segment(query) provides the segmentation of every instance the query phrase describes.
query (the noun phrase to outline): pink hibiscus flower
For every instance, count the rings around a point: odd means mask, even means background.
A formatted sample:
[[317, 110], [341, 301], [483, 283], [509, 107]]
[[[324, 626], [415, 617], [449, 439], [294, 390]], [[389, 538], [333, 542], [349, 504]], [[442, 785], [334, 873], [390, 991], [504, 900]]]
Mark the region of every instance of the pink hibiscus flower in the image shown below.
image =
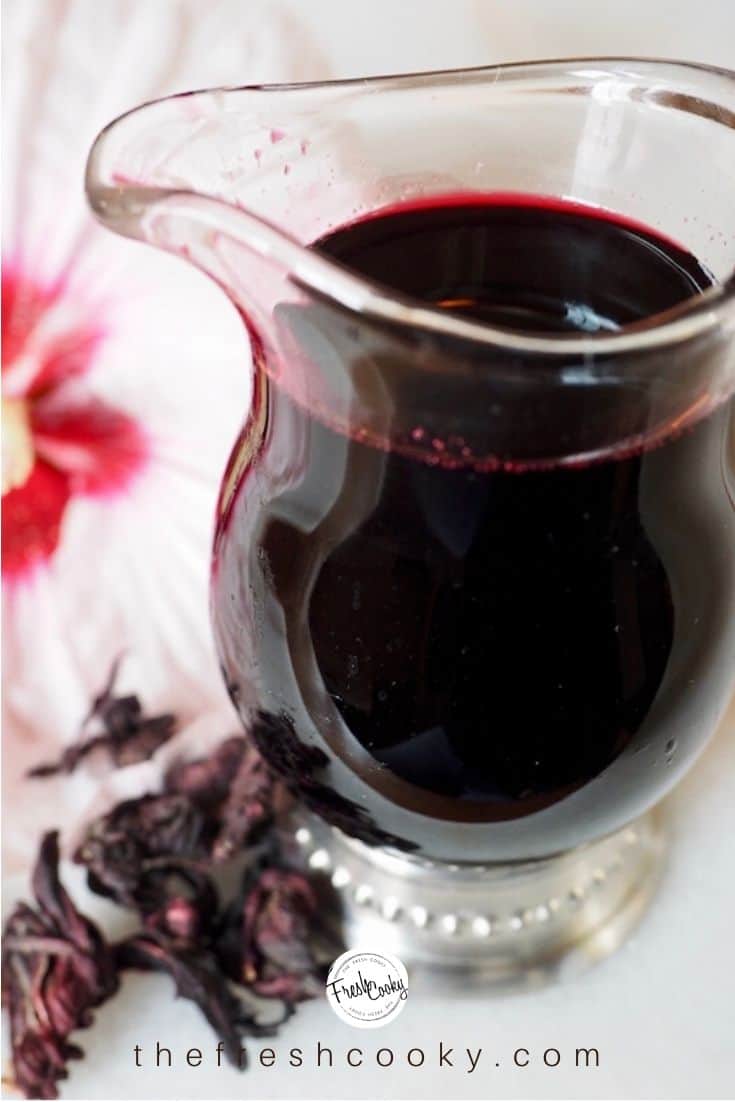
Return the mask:
[[98, 320], [70, 317], [62, 279], [47, 288], [32, 281], [15, 263], [2, 271], [3, 396], [2, 401], [3, 447], [2, 571], [5, 578], [20, 581], [53, 554], [59, 543], [65, 510], [73, 495], [100, 495], [122, 490], [143, 467], [149, 451], [145, 430], [131, 416], [80, 388], [79, 383], [90, 370], [97, 349], [106, 334]]
[[70, 835], [92, 807], [154, 784], [159, 759], [95, 779], [82, 769], [74, 777], [31, 783], [25, 772], [74, 739], [81, 718], [116, 656], [125, 651], [119, 689], [137, 692], [152, 711], [175, 711], [182, 722], [192, 721], [197, 751], [235, 722], [217, 666], [208, 618], [208, 577], [212, 521], [219, 481], [251, 393], [247, 341], [239, 317], [216, 286], [183, 262], [114, 236], [94, 224], [83, 195], [84, 164], [92, 141], [103, 125], [135, 103], [196, 86], [324, 76], [296, 20], [254, 0], [244, 16], [241, 0], [183, 1], [106, 5], [103, 18], [97, 0], [27, 0], [4, 9], [3, 214], [5, 270], [3, 280], [3, 695], [5, 868], [20, 865], [35, 851], [39, 830], [63, 823]]

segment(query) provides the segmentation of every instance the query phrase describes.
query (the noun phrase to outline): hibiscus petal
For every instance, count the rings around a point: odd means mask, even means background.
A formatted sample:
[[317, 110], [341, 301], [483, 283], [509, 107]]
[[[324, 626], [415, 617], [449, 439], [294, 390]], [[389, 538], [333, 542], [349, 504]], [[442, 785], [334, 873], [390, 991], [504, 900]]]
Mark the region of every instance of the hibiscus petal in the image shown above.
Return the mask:
[[90, 368], [96, 351], [104, 335], [102, 326], [85, 318], [82, 305], [77, 304], [77, 311], [71, 312], [64, 278], [59, 276], [53, 285], [44, 285], [28, 277], [16, 261], [3, 266], [2, 287], [3, 388], [5, 393], [16, 397], [37, 398], [65, 382], [85, 374]]
[[19, 267], [13, 263], [3, 264], [2, 275], [2, 318], [3, 374], [23, 353], [26, 343], [55, 297], [53, 290], [30, 282], [23, 277]]
[[82, 326], [53, 338], [44, 348], [43, 354], [36, 373], [27, 391], [28, 396], [32, 398], [38, 397], [62, 383], [86, 373], [90, 368], [95, 352], [103, 337], [102, 331]]
[[135, 419], [99, 399], [89, 397], [68, 405], [55, 396], [47, 401], [41, 400], [32, 407], [31, 421], [34, 443], [38, 456], [68, 475], [73, 493], [102, 494], [125, 488], [144, 465], [149, 453], [149, 446], [145, 432]]
[[9, 578], [24, 576], [53, 553], [59, 542], [62, 517], [71, 493], [68, 475], [37, 459], [29, 477], [23, 485], [6, 493], [2, 501], [2, 573]]
[[[105, 330], [86, 375], [69, 380], [68, 367], [57, 398], [70, 405], [81, 389], [136, 419], [150, 443], [150, 459], [125, 492], [112, 495], [77, 494], [67, 502], [59, 545], [29, 579], [7, 587], [3, 604], [3, 689], [5, 758], [5, 868], [29, 863], [40, 828], [63, 821], [69, 831], [105, 803], [154, 785], [169, 747], [162, 747], [155, 759], [100, 777], [94, 767], [45, 783], [46, 799], [31, 798], [22, 774], [39, 761], [58, 755], [73, 738], [102, 674], [122, 649], [127, 653], [120, 687], [138, 690], [153, 711], [176, 710], [191, 727], [182, 735], [196, 752], [235, 721], [222, 684], [209, 628], [207, 599], [212, 516], [222, 469], [250, 400], [249, 352], [241, 321], [216, 285], [176, 258], [115, 236], [92, 222], [82, 184], [88, 150], [101, 126], [136, 103], [191, 88], [273, 80], [303, 80], [329, 76], [329, 68], [299, 12], [274, 7], [270, 0], [250, 0], [244, 20], [242, 0], [178, 0], [171, 4], [106, 4], [104, 20], [95, 0], [25, 0], [3, 6], [5, 41], [3, 140], [3, 252], [15, 274], [58, 292], [33, 329], [34, 337], [13, 364], [8, 359], [3, 384], [5, 397], [24, 397], [40, 366], [49, 362], [49, 345], [64, 334]], [[28, 331], [29, 313], [16, 329], [13, 294], [5, 301], [14, 334]], [[47, 386], [28, 405], [45, 404], [51, 397]]]

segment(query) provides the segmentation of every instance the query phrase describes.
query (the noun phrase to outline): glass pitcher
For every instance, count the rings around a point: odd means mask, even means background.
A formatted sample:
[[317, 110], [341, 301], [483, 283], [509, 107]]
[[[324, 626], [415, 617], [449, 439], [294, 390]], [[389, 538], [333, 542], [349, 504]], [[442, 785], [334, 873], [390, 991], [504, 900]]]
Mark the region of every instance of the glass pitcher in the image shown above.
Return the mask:
[[[298, 798], [300, 811], [286, 824], [294, 857], [332, 878], [348, 939], [507, 983], [610, 951], [638, 917], [654, 885], [663, 841], [654, 806], [691, 765], [724, 714], [735, 675], [735, 483], [729, 401], [735, 381], [735, 74], [702, 66], [645, 60], [575, 59], [321, 84], [206, 90], [147, 104], [115, 121], [98, 137], [88, 161], [87, 192], [96, 215], [111, 229], [183, 256], [216, 280], [240, 311], [255, 363], [253, 400], [222, 481], [212, 551], [212, 617], [225, 679], [243, 721], [270, 765]], [[470, 207], [529, 241], [524, 275], [538, 298], [557, 265], [583, 294], [612, 279], [617, 297], [648, 295], [647, 275], [631, 278], [621, 251], [601, 267], [580, 245], [591, 222], [642, 242], [651, 265], [665, 252], [678, 276], [691, 260], [702, 278], [674, 302], [654, 296], [639, 318], [617, 325], [569, 299], [559, 325], [541, 324], [507, 306], [483, 316], [463, 309], [464, 298], [429, 293], [469, 252], [462, 224], [453, 238], [421, 237], [438, 207], [455, 229]], [[374, 234], [385, 211], [411, 221], [385, 256]], [[564, 222], [569, 248], [547, 254], [543, 241]], [[360, 265], [338, 231], [346, 226], [363, 241]]]

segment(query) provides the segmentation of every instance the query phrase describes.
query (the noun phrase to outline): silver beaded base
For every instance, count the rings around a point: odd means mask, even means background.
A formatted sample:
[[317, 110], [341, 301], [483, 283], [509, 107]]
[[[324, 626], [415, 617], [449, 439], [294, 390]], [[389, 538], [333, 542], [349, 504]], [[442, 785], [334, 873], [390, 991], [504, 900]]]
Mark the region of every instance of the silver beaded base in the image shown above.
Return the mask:
[[429, 861], [367, 846], [345, 835], [301, 809], [291, 814], [283, 826], [283, 838], [291, 864], [322, 873], [331, 882], [333, 905], [327, 908], [323, 919], [348, 945], [394, 953], [416, 974], [464, 985], [470, 980], [504, 988], [531, 987], [579, 970], [615, 951], [641, 916], [655, 890], [665, 846], [659, 815], [653, 811], [615, 834], [556, 857], [536, 861], [493, 865], [460, 865]]

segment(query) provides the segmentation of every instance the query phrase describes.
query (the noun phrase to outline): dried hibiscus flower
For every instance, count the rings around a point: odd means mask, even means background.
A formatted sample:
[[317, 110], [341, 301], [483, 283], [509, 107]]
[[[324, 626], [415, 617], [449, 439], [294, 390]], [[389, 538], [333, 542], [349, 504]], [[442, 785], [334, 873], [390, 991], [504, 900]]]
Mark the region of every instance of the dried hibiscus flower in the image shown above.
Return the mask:
[[[127, 800], [90, 824], [74, 858], [87, 869], [90, 888], [146, 913], [161, 906], [171, 894], [167, 887], [171, 874], [182, 876], [190, 886], [197, 883], [206, 896], [206, 866], [226, 859], [254, 842], [273, 818], [274, 783], [256, 749], [242, 736], [226, 739], [209, 757], [171, 766], [164, 779], [164, 792]], [[203, 904], [203, 911], [211, 911], [208, 899]]]
[[22, 903], [17, 905], [6, 922], [3, 941], [2, 1002], [8, 1012], [14, 1072], [17, 1085], [29, 1098], [57, 1098], [57, 1082], [67, 1076], [67, 1061], [83, 1056], [82, 1050], [67, 1039], [73, 1031], [91, 1024], [91, 1011], [116, 992], [118, 981], [113, 953], [95, 925], [78, 911], [60, 882], [58, 872], [58, 834], [53, 832], [44, 835], [32, 879], [36, 908]]
[[170, 865], [161, 864], [159, 868], [150, 871], [145, 883], [145, 891], [140, 893], [138, 906], [145, 928], [181, 943], [194, 944], [207, 938], [216, 921], [219, 904], [218, 894], [212, 882], [205, 872], [194, 867], [186, 868], [172, 861]]
[[274, 781], [260, 754], [251, 741], [241, 735], [226, 739], [208, 758], [176, 764], [169, 769], [164, 780], [164, 791], [188, 797], [194, 804], [208, 814], [208, 852], [215, 862], [226, 860], [246, 845], [252, 843], [257, 835], [273, 818], [275, 798]]
[[56, 762], [43, 763], [29, 771], [28, 777], [41, 778], [74, 771], [81, 761], [96, 751], [105, 751], [115, 767], [124, 767], [149, 759], [175, 732], [175, 717], [168, 713], [155, 716], [145, 716], [139, 699], [136, 695], [115, 696], [113, 691], [120, 664], [120, 657], [113, 665], [104, 688], [93, 701], [91, 709], [82, 723], [79, 738], [64, 750]]
[[225, 800], [229, 792], [233, 777], [239, 766], [246, 748], [246, 738], [237, 735], [225, 739], [205, 757], [189, 760], [177, 761], [167, 769], [164, 780], [164, 789], [168, 792], [186, 796], [199, 806], [208, 810], [214, 810]]
[[314, 918], [317, 910], [317, 897], [309, 880], [302, 873], [278, 867], [266, 867], [246, 874], [240, 898], [233, 903], [225, 914], [217, 942], [218, 957], [229, 975], [261, 996], [279, 998], [288, 1006], [323, 992], [323, 976], [319, 982], [320, 968], [312, 948]]
[[87, 867], [89, 886], [96, 892], [113, 898], [122, 905], [137, 909], [143, 904], [147, 896], [157, 894], [151, 887], [163, 869], [184, 862], [194, 871], [206, 854], [202, 839], [205, 823], [203, 813], [185, 797], [165, 794], [145, 796], [120, 803], [109, 813], [92, 821], [74, 855], [74, 861]]
[[234, 995], [213, 954], [204, 946], [170, 940], [156, 932], [148, 932], [128, 939], [116, 946], [116, 959], [120, 968], [164, 972], [172, 978], [179, 996], [193, 1001], [200, 1009], [206, 1019], [224, 1043], [224, 1051], [228, 1059], [237, 1066], [243, 1066], [242, 1036], [273, 1036], [274, 1026], [259, 1023], [254, 1012]]
[[[57, 878], [58, 848], [55, 834], [45, 837], [33, 882], [39, 910], [20, 903], [9, 920], [4, 951], [4, 999], [9, 1009], [17, 1084], [30, 1097], [55, 1097], [57, 1081], [66, 1075], [66, 1062], [82, 1052], [67, 1040], [72, 1030], [90, 1022], [90, 1010], [115, 990], [120, 969], [160, 971], [172, 977], [179, 995], [195, 1002], [218, 1035], [231, 1062], [244, 1067], [243, 1037], [270, 1036], [300, 1001], [323, 992], [323, 970], [313, 950], [313, 922], [318, 906], [314, 890], [306, 876], [282, 867], [275, 813], [288, 801], [286, 786], [274, 780], [253, 741], [242, 735], [226, 739], [207, 757], [173, 764], [164, 775], [162, 791], [123, 801], [90, 824], [73, 858], [86, 868], [90, 888], [138, 914], [140, 930], [119, 944], [108, 947], [94, 926], [76, 911]], [[35, 777], [71, 770], [94, 749], [104, 747], [117, 766], [147, 755], [174, 732], [174, 716], [143, 717], [137, 696], [114, 696], [117, 663], [82, 726], [82, 737], [56, 764], [37, 768]], [[223, 906], [213, 878], [218, 866], [239, 852], [249, 864], [238, 899]], [[320, 750], [293, 745], [290, 760], [313, 786], [317, 783], [309, 775], [327, 760]], [[265, 1024], [247, 1002], [247, 992], [280, 1003], [280, 1020]], [[94, 719], [102, 726], [102, 733], [88, 734]]]

